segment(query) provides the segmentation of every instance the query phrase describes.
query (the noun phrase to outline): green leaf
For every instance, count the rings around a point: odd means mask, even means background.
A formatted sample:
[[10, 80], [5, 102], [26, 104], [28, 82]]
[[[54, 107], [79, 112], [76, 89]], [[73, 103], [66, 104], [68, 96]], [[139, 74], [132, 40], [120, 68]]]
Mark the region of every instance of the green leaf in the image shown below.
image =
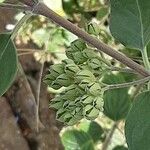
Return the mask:
[[17, 56], [15, 47], [11, 39], [10, 38], [11, 35], [9, 34], [0, 34], [0, 96], [2, 96], [10, 86], [12, 84], [12, 80], [13, 81], [16, 74], [17, 68]]
[[94, 150], [94, 145], [92, 140], [90, 136], [86, 133], [82, 131], [74, 130], [69, 130], [67, 131], [62, 135], [61, 139], [63, 144], [65, 148], [65, 150]]
[[113, 36], [123, 44], [128, 47], [137, 49], [142, 50], [143, 50], [148, 43], [150, 39], [150, 1], [148, 0], [111, 0], [111, 12], [110, 29]]
[[81, 122], [79, 125], [79, 129], [85, 132], [89, 135], [90, 135], [94, 142], [95, 143], [101, 140], [103, 140], [104, 136], [104, 130], [102, 128], [97, 122], [93, 121], [83, 121], [85, 122]]
[[119, 145], [120, 146], [116, 146], [116, 147], [112, 149], [115, 150], [127, 150], [129, 149], [123, 146]]
[[[130, 108], [130, 99], [128, 93], [128, 89], [126, 88], [122, 88], [124, 89], [117, 89], [109, 90], [104, 93], [104, 114], [110, 118], [111, 119], [115, 121], [117, 121], [125, 118]], [[116, 75], [110, 74], [112, 75], [106, 75], [103, 82], [107, 83], [108, 84], [122, 83], [126, 81], [124, 79], [120, 74]]]
[[125, 129], [125, 133], [128, 146], [130, 150], [149, 150], [150, 148], [150, 91], [148, 91], [143, 93], [142, 93], [138, 95], [135, 99], [133, 103], [133, 105], [128, 115], [126, 122]]

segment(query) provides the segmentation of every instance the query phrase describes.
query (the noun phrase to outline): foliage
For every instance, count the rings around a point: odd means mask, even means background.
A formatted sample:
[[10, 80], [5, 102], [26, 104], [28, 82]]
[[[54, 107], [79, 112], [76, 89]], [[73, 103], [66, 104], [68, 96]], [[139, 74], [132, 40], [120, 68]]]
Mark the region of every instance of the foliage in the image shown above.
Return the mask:
[[[71, 126], [62, 133], [62, 142], [66, 150], [76, 149], [87, 150], [94, 150], [99, 143], [104, 145], [107, 144], [105, 149], [107, 149], [113, 134], [119, 123], [125, 121], [125, 134], [129, 150], [145, 150], [150, 149], [149, 138], [149, 107], [149, 95], [150, 83], [136, 86], [132, 86], [133, 82], [140, 77], [136, 75], [136, 74], [113, 59], [111, 59], [102, 53], [98, 53], [99, 50], [92, 46], [84, 40], [79, 38], [68, 44], [69, 37], [69, 33], [56, 25], [49, 23], [47, 19], [41, 17], [33, 16], [27, 21], [27, 25], [32, 19], [32, 22], [30, 26], [23, 27], [22, 38], [32, 42], [36, 44], [38, 48], [45, 48], [45, 41], [48, 41], [48, 48], [51, 52], [62, 48], [62, 47], [66, 49], [66, 55], [67, 59], [62, 60], [62, 62], [50, 66], [49, 71], [43, 80], [47, 85], [55, 90], [61, 90], [50, 102], [50, 108], [56, 109], [56, 116], [57, 120]], [[125, 53], [130, 57], [136, 58], [136, 61], [140, 64], [145, 65], [145, 69], [150, 69], [149, 56], [149, 52], [150, 28], [149, 24], [150, 20], [150, 0], [111, 0], [110, 2], [111, 6], [110, 17], [109, 19], [109, 7], [107, 3], [102, 3], [101, 0], [90, 0], [86, 1], [82, 0], [62, 0], [63, 9], [71, 21], [76, 23], [92, 37], [94, 37], [102, 41], [106, 44], [112, 46]], [[13, 43], [12, 33], [0, 33], [0, 96], [2, 96], [8, 89], [12, 83], [17, 71], [17, 58], [16, 49]], [[106, 117], [109, 121], [114, 123], [110, 132], [107, 127], [101, 126], [93, 120], [97, 119], [102, 124], [100, 115]], [[114, 150], [123, 150], [127, 149], [124, 145], [114, 146]], [[133, 81], [125, 88], [118, 88], [122, 85], [126, 85], [126, 83]], [[108, 24], [112, 35], [109, 33]], [[117, 72], [112, 69], [118, 68]], [[111, 89], [111, 88], [113, 84], [115, 89]], [[92, 22], [95, 18], [96, 22]], [[139, 96], [135, 96], [138, 92]], [[89, 121], [81, 121], [85, 119]]]
[[12, 81], [13, 81], [16, 74], [17, 68], [17, 58], [16, 49], [13, 42], [11, 38], [11, 34], [9, 34], [1, 33], [0, 36], [0, 96], [2, 96], [8, 89], [12, 83]]

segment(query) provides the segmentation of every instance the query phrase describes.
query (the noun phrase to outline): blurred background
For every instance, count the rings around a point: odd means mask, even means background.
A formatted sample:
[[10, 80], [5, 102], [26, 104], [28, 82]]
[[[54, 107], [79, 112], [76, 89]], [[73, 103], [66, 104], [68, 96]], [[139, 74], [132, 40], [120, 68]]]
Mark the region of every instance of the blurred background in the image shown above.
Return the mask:
[[[113, 96], [108, 92], [106, 92], [104, 113], [101, 113], [95, 121], [89, 121], [85, 119], [82, 120], [77, 124], [73, 126], [67, 126], [55, 119], [55, 109], [49, 109], [49, 101], [59, 92], [46, 86], [40, 78], [41, 73], [43, 78], [48, 71], [51, 65], [59, 63], [64, 59], [66, 59], [65, 51], [72, 41], [78, 38], [68, 31], [57, 25], [45, 17], [35, 15], [30, 18], [22, 27], [19, 32], [14, 41], [17, 48], [17, 53], [23, 70], [18, 72], [16, 79], [12, 86], [3, 97], [0, 98], [0, 150], [81, 150], [126, 150], [127, 147], [124, 135], [124, 120], [130, 108], [130, 102], [134, 93], [138, 89], [130, 88], [120, 89], [120, 92], [113, 90]], [[100, 32], [99, 39], [110, 46], [115, 48], [124, 53], [137, 62], [141, 64], [141, 56], [139, 51], [124, 48], [121, 44], [114, 40], [110, 33], [109, 28], [110, 6], [109, 0], [44, 0], [44, 3], [50, 8], [64, 18], [67, 19], [74, 24], [82, 28], [89, 22], [94, 22], [98, 24], [100, 28]], [[15, 10], [3, 8], [0, 8], [0, 32], [11, 32], [19, 20], [23, 17], [24, 13], [20, 10]], [[109, 74], [106, 75], [106, 83], [111, 84], [119, 81], [120, 83], [130, 81], [138, 77], [137, 75], [114, 72], [113, 76]], [[39, 113], [40, 122], [39, 123], [39, 133], [36, 132], [36, 101], [38, 93], [38, 89], [39, 81], [41, 86], [40, 94]], [[110, 61], [115, 66], [125, 67], [113, 59], [103, 54], [102, 54], [105, 59]], [[7, 3], [18, 4], [18, 0], [0, 0], [0, 3]], [[110, 108], [111, 105], [114, 108]]]

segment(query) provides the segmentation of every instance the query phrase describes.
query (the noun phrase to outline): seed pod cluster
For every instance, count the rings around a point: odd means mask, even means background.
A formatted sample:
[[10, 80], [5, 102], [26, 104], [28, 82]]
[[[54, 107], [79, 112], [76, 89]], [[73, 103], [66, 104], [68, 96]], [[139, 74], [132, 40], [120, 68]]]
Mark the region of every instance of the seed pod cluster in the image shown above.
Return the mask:
[[[57, 109], [57, 111], [56, 116], [58, 120], [65, 123], [69, 125], [72, 125], [76, 123], [83, 118], [86, 118], [92, 120], [96, 119], [101, 111], [103, 111], [103, 90], [101, 87], [100, 81], [99, 81], [102, 72], [105, 67], [101, 60], [99, 55], [90, 47], [83, 41], [80, 39], [78, 39], [73, 42], [72, 42], [70, 47], [66, 50], [66, 55], [68, 59], [62, 61], [62, 63], [53, 65], [50, 68], [50, 73], [46, 76], [44, 81], [52, 88], [56, 90], [62, 88], [60, 87], [65, 87], [65, 90], [58, 95], [53, 99], [52, 99], [50, 103], [50, 107]], [[93, 27], [89, 27], [91, 34], [92, 32], [92, 35], [94, 31], [98, 32], [98, 30], [93, 30]], [[97, 33], [96, 33], [93, 35], [97, 35]]]

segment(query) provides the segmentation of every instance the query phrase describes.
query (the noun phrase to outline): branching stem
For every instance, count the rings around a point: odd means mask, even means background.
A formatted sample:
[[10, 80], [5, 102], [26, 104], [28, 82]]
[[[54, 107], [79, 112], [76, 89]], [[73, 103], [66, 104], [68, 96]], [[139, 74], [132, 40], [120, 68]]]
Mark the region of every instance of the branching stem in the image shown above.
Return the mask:
[[44, 16], [50, 19], [59, 25], [63, 27], [69, 31], [76, 35], [80, 38], [81, 38], [95, 47], [100, 53], [101, 51], [103, 52], [110, 56], [119, 61], [130, 68], [134, 70], [138, 73], [145, 77], [150, 75], [150, 72], [146, 70], [145, 69], [145, 68], [140, 65], [136, 63], [132, 60], [126, 56], [115, 50], [107, 45], [103, 43], [99, 40], [91, 36], [87, 33], [78, 27], [62, 17], [57, 14], [46, 6], [44, 3], [40, 2], [36, 2], [32, 0], [19, 0], [28, 6], [31, 7], [35, 14], [43, 15]]
[[142, 84], [149, 81], [150, 80], [150, 76], [136, 81], [126, 83], [118, 84], [109, 85], [105, 84], [106, 87], [104, 89], [105, 91], [108, 90], [122, 88], [124, 88], [136, 85]]

